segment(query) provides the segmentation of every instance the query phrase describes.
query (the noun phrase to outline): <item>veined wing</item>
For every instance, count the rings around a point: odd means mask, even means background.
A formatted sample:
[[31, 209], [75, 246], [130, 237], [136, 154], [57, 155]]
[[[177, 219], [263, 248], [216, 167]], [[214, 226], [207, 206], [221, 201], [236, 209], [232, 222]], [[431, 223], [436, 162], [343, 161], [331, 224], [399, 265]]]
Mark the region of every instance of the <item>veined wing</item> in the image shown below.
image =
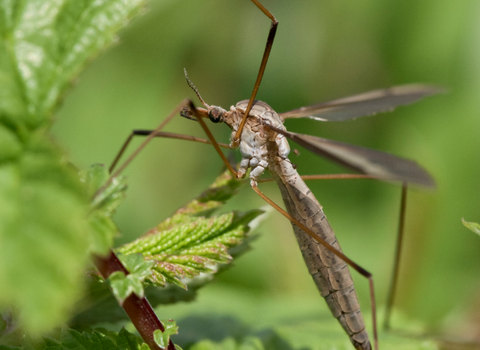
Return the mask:
[[433, 188], [435, 185], [433, 178], [416, 162], [398, 157], [384, 152], [345, 143], [309, 135], [299, 134], [282, 130], [266, 124], [271, 129], [279, 133], [284, 135], [290, 139], [313, 152], [336, 162], [346, 167], [354, 170], [380, 179], [387, 180], [407, 182]]
[[287, 112], [278, 114], [283, 119], [294, 118], [308, 118], [323, 121], [343, 121], [363, 116], [367, 116], [382, 112], [390, 111], [398, 106], [407, 105], [417, 101], [427, 96], [439, 93], [444, 92], [444, 89], [438, 87], [418, 84], [413, 84], [372, 91], [328, 102], [300, 108]]

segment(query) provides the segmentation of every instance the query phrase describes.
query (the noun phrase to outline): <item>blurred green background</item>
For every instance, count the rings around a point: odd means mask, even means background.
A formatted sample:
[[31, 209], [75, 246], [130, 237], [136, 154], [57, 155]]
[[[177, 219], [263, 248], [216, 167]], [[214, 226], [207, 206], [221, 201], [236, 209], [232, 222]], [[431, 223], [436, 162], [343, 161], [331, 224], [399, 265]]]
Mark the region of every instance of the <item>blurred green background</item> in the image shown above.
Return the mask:
[[[416, 0], [393, 1], [371, 0], [324, 0], [284, 1], [262, 0], [263, 4], [278, 18], [279, 28], [258, 97], [280, 112], [373, 89], [414, 82], [435, 84], [449, 88], [448, 94], [433, 97], [391, 113], [340, 123], [324, 123], [307, 120], [289, 120], [286, 125], [292, 131], [311, 134], [382, 150], [418, 161], [435, 177], [438, 187], [435, 191], [411, 190], [409, 194], [406, 241], [398, 295], [398, 307], [410, 317], [423, 321], [433, 328], [457, 319], [457, 332], [475, 332], [474, 320], [480, 309], [480, 239], [461, 224], [462, 216], [468, 221], [480, 221], [480, 136], [480, 1]], [[97, 162], [109, 164], [132, 128], [154, 129], [184, 97], [196, 98], [183, 79], [184, 67], [208, 103], [227, 107], [250, 96], [263, 52], [270, 22], [249, 0], [162, 1], [149, 2], [147, 13], [134, 21], [120, 36], [118, 45], [96, 59], [79, 78], [65, 100], [53, 129], [56, 138], [68, 151], [73, 162], [81, 168]], [[133, 239], [155, 225], [210, 184], [222, 168], [221, 160], [209, 146], [174, 140], [155, 140], [125, 172], [129, 179], [128, 199], [117, 214], [116, 220], [123, 234], [118, 243]], [[384, 304], [392, 265], [400, 192], [399, 185], [368, 180], [308, 182], [324, 208], [346, 254], [374, 274], [378, 303]], [[201, 291], [201, 297], [213, 299], [230, 294], [275, 301], [279, 308], [293, 312], [302, 305], [311, 314], [325, 308], [303, 264], [290, 224], [273, 211], [258, 230], [261, 234], [252, 251], [235, 262], [235, 267], [220, 276], [215, 284]], [[300, 156], [291, 155], [301, 174], [340, 172], [339, 168], [292, 144], [300, 151]], [[228, 207], [242, 210], [264, 206], [263, 202], [246, 186]], [[198, 124], [177, 117], [166, 130], [204, 137]], [[368, 285], [366, 280], [354, 274], [363, 309], [369, 310]], [[222, 124], [211, 127], [220, 141], [228, 142], [229, 129]], [[274, 184], [265, 184], [260, 187], [277, 202], [282, 201]], [[159, 317], [176, 318], [176, 308], [168, 308]]]

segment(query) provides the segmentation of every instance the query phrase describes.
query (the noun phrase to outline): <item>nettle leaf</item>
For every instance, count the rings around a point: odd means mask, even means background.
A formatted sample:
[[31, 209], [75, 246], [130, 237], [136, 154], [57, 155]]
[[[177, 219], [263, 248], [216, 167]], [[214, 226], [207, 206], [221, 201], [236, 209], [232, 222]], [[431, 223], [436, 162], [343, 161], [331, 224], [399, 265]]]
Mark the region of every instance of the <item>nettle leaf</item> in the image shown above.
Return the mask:
[[108, 279], [114, 295], [118, 301], [120, 305], [123, 305], [124, 300], [131, 294], [133, 293], [142, 298], [144, 294], [142, 282], [133, 276], [131, 275], [126, 275], [120, 271], [116, 271], [110, 275]]
[[85, 220], [88, 208], [86, 197], [75, 170], [62, 161], [59, 150], [43, 137], [37, 134], [29, 140], [26, 150], [16, 162], [5, 162], [0, 165], [0, 286], [0, 309], [12, 305], [20, 311], [22, 326], [35, 333], [49, 328], [63, 321], [71, 304], [79, 295], [79, 284], [82, 280], [82, 273], [88, 261], [87, 250], [90, 238], [90, 231]]
[[[158, 330], [154, 331], [154, 339], [157, 345], [158, 345], [162, 348], [166, 348], [168, 345], [170, 340], [170, 336], [173, 335], [178, 334], [178, 326], [177, 326], [175, 321], [173, 320], [170, 320], [166, 321], [161, 321], [161, 322], [164, 327], [164, 333], [160, 330]], [[181, 350], [182, 349], [176, 346], [176, 348]]]
[[131, 275], [135, 275], [140, 281], [142, 281], [151, 274], [151, 268], [155, 263], [152, 261], [145, 261], [141, 254], [134, 254], [126, 255], [118, 254], [117, 256], [122, 262], [124, 266], [129, 272]]
[[113, 178], [104, 189], [103, 187], [109, 179], [109, 172], [103, 165], [95, 164], [81, 174], [81, 180], [86, 187], [89, 198], [93, 198], [91, 203], [88, 217], [88, 221], [92, 229], [92, 239], [90, 249], [91, 253], [106, 255], [113, 245], [113, 241], [114, 237], [119, 231], [112, 219], [117, 207], [125, 200], [127, 187], [125, 178], [121, 176]]
[[0, 45], [0, 114], [4, 119], [21, 121], [23, 126], [29, 129], [35, 129], [51, 121], [53, 111], [73, 79], [93, 56], [113, 42], [117, 31], [142, 8], [143, 0], [102, 0], [98, 1], [86, 0], [69, 1], [65, 0], [25, 0], [23, 1], [1, 1], [0, 6], [0, 36], [3, 40]]
[[[149, 284], [154, 284], [145, 289], [145, 294], [152, 306], [174, 303], [181, 301], [191, 301], [195, 298], [196, 290], [212, 280], [212, 272], [224, 269], [223, 263], [230, 262], [232, 257], [236, 257], [249, 250], [249, 243], [255, 236], [246, 237], [253, 220], [263, 212], [255, 210], [244, 213], [229, 213], [212, 217], [213, 211], [222, 205], [237, 192], [238, 187], [245, 183], [232, 178], [228, 173], [223, 173], [206, 191], [148, 233], [143, 238], [119, 248], [117, 252], [120, 258], [143, 256], [142, 261], [146, 261], [154, 264], [146, 278]], [[91, 324], [102, 322], [114, 322], [126, 319], [126, 314], [118, 305], [117, 301], [112, 297], [107, 285], [91, 279], [88, 285], [89, 297], [82, 301], [78, 307], [81, 311], [69, 323], [74, 325]], [[165, 251], [159, 251], [158, 246], [164, 247]], [[129, 272], [136, 270], [127, 266]], [[172, 238], [171, 245], [165, 242]], [[150, 253], [140, 255], [144, 250]], [[148, 269], [142, 269], [142, 276]], [[154, 286], [165, 286], [165, 288], [158, 288]], [[186, 289], [178, 289], [178, 285]], [[174, 236], [178, 233], [180, 238]], [[123, 263], [129, 265], [128, 261]]]
[[150, 350], [149, 346], [143, 342], [143, 341], [140, 337], [128, 332], [123, 327], [118, 334], [114, 332], [109, 332], [102, 329], [102, 333], [104, 332], [112, 338], [116, 343], [119, 349], [123, 350], [124, 349], [146, 350]]
[[[0, 287], [0, 309], [10, 306], [19, 311], [21, 326], [32, 334], [37, 334], [63, 322], [71, 305], [81, 294], [82, 273], [88, 261], [88, 249], [92, 238], [90, 225], [85, 220], [89, 211], [87, 196], [76, 171], [64, 158], [64, 153], [49, 139], [48, 130], [54, 113], [71, 82], [92, 58], [114, 41], [116, 32], [131, 18], [142, 9], [143, 0], [42, 0], [0, 0]], [[110, 243], [105, 233], [102, 239], [93, 243], [94, 251], [103, 251]], [[97, 231], [103, 231], [110, 224], [98, 218], [92, 221], [98, 224]], [[93, 239], [103, 236], [96, 234]]]
[[478, 235], [480, 235], [480, 224], [473, 222], [469, 222], [465, 221], [462, 217], [462, 222], [464, 225], [465, 226]]
[[23, 341], [21, 347], [0, 346], [0, 350], [61, 350], [65, 349], [88, 350], [149, 350], [148, 345], [143, 342], [141, 338], [123, 329], [118, 333], [102, 329], [90, 330], [81, 332], [71, 329], [62, 329], [58, 338], [48, 337], [43, 337], [38, 339], [34, 339], [26, 337]]
[[151, 261], [145, 261], [141, 254], [131, 254], [126, 256], [118, 253], [118, 257], [130, 274], [126, 275], [121, 271], [117, 271], [111, 274], [108, 279], [110, 283], [113, 293], [116, 298], [121, 305], [128, 296], [133, 293], [142, 299], [144, 296], [144, 291], [142, 282], [153, 272], [151, 270], [155, 262]]
[[234, 194], [240, 184], [237, 180], [232, 178], [230, 174], [224, 172], [211, 187], [197, 198], [178, 211], [170, 218], [166, 220], [150, 231], [144, 236], [130, 243], [118, 248], [118, 252], [126, 255], [141, 253], [147, 260], [154, 261], [152, 272], [145, 280], [153, 285], [163, 287], [169, 284], [174, 284], [183, 288], [188, 289], [182, 279], [186, 278], [191, 279], [198, 276], [202, 273], [214, 273], [217, 269], [216, 265], [229, 263], [232, 259], [228, 250], [242, 243], [249, 229], [248, 223], [263, 212], [257, 210], [242, 214], [233, 212], [215, 216], [211, 216], [213, 209], [217, 208]]

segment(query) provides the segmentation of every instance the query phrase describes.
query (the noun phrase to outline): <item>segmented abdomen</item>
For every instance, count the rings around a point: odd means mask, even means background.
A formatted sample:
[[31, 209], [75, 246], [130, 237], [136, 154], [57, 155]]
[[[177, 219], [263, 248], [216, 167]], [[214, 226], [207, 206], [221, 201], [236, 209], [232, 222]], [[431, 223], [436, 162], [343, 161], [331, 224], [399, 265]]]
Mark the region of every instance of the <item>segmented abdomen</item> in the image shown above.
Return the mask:
[[[305, 262], [311, 275], [321, 294], [325, 299], [329, 308], [333, 315], [340, 323], [352, 342], [356, 349], [370, 350], [371, 346], [360, 309], [352, 278], [346, 263], [316, 241], [296, 225], [292, 225]], [[285, 205], [289, 214], [299, 221], [340, 252], [342, 252], [334, 233], [320, 205], [306, 185], [296, 172], [284, 164], [282, 167], [275, 167], [276, 171], [272, 173], [280, 188]], [[286, 168], [289, 170], [286, 175], [278, 171]]]

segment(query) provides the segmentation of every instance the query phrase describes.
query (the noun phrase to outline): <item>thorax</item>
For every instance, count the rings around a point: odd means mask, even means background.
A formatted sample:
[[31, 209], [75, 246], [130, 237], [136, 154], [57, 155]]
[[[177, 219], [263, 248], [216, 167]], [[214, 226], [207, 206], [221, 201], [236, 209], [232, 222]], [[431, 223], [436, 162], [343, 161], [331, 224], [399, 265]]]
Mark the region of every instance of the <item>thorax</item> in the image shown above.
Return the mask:
[[[270, 129], [267, 125], [271, 125], [279, 129], [286, 130], [280, 117], [269, 105], [261, 101], [255, 101], [242, 132], [239, 148], [242, 155], [241, 169], [242, 173], [249, 167], [252, 169], [251, 178], [255, 181], [263, 171], [266, 168], [278, 158], [286, 159], [290, 150], [288, 143], [284, 136]], [[244, 100], [231, 107], [230, 111], [224, 121], [231, 127], [233, 138], [238, 128], [249, 100]]]

